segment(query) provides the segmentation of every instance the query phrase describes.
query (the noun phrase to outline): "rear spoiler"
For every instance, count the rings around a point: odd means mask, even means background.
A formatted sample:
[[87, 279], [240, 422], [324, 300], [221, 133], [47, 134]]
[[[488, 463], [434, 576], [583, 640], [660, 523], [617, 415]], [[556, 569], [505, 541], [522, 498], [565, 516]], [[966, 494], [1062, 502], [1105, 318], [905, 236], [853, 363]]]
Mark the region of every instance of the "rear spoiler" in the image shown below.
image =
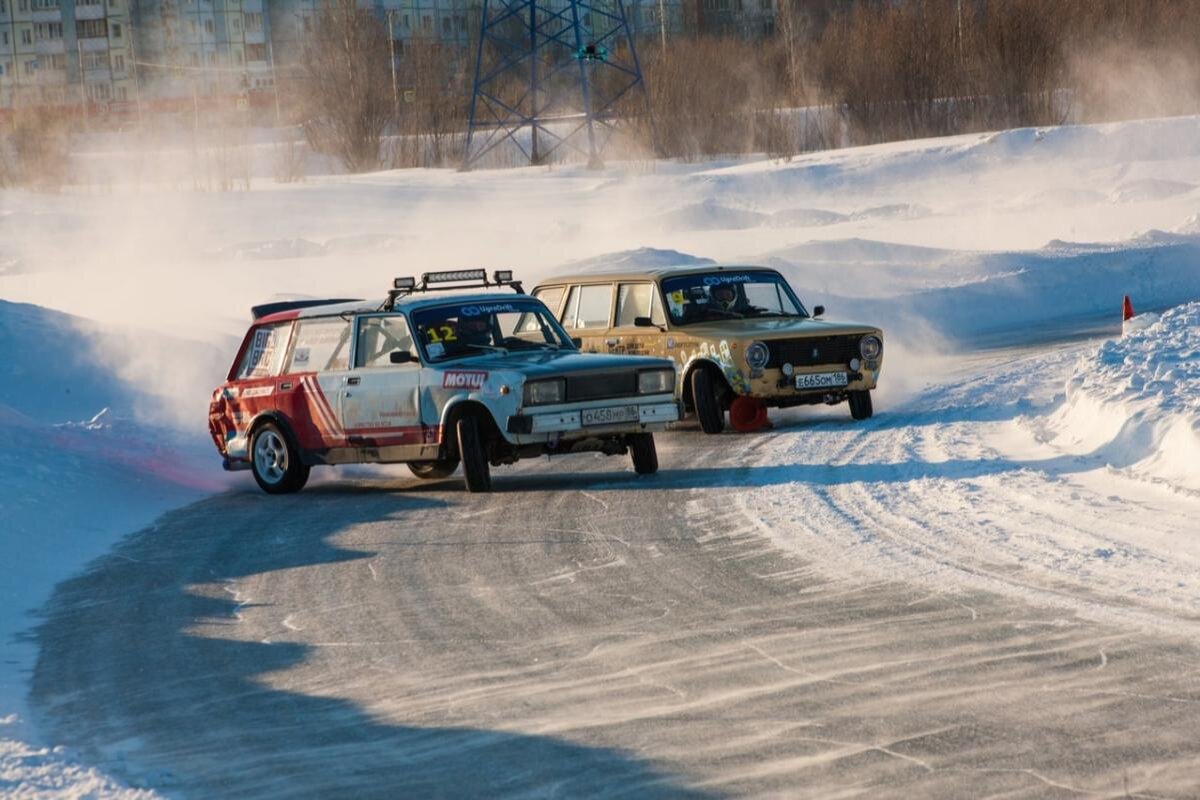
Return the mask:
[[281, 301], [253, 306], [251, 310], [252, 318], [256, 321], [265, 316], [282, 312], [322, 306], [343, 304], [363, 301], [358, 298], [343, 298], [339, 299], [300, 300], [292, 301]]

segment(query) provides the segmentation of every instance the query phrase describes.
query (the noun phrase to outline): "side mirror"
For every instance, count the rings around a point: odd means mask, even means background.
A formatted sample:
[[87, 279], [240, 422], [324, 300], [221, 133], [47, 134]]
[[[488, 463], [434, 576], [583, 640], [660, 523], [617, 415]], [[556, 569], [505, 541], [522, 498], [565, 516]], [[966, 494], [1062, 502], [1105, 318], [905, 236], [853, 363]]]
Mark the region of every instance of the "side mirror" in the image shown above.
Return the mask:
[[571, 337], [571, 341], [576, 348], [577, 349], [582, 349], [583, 342], [581, 337]]
[[409, 351], [394, 351], [390, 353], [390, 362], [393, 364], [401, 364], [410, 363], [416, 360], [412, 353]]
[[825, 313], [825, 306], [821, 305], [818, 305], [814, 307], [812, 316], [815, 318], [820, 317]]
[[650, 317], [640, 316], [634, 318], [634, 326], [640, 328], [644, 328], [657, 327]]

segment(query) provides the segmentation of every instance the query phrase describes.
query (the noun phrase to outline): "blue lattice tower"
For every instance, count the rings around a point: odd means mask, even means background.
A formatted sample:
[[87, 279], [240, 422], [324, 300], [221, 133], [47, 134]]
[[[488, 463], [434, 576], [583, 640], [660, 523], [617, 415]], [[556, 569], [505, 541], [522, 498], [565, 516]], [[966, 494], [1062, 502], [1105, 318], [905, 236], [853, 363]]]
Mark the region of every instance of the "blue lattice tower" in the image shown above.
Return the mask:
[[594, 167], [600, 166], [603, 148], [629, 110], [626, 101], [640, 93], [639, 113], [647, 110], [648, 103], [632, 34], [622, 0], [484, 0], [483, 4], [463, 168], [467, 170], [504, 142], [512, 142], [532, 165], [565, 155], [564, 149], [583, 156]]

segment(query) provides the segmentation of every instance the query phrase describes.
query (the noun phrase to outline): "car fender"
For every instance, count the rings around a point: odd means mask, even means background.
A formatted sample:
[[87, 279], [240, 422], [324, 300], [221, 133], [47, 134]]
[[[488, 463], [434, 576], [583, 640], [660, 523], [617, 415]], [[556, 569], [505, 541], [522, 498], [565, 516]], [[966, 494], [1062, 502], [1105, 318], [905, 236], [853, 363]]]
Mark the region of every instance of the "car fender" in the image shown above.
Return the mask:
[[305, 451], [300, 447], [291, 422], [286, 416], [276, 409], [267, 409], [259, 412], [245, 425], [245, 435], [237, 434], [228, 444], [226, 454], [230, 458], [250, 459], [250, 445], [254, 434], [261, 425], [267, 422], [273, 422], [280, 428], [292, 448], [299, 453], [303, 459]]
[[[696, 369], [703, 367], [712, 369], [723, 378], [724, 382], [731, 391], [743, 394], [747, 391], [744, 374], [735, 368], [731, 362], [725, 359], [713, 358], [710, 354], [702, 353], [696, 353], [689, 357], [681, 369], [680, 394], [681, 399], [690, 389], [690, 377]], [[743, 387], [739, 392], [738, 385]]]

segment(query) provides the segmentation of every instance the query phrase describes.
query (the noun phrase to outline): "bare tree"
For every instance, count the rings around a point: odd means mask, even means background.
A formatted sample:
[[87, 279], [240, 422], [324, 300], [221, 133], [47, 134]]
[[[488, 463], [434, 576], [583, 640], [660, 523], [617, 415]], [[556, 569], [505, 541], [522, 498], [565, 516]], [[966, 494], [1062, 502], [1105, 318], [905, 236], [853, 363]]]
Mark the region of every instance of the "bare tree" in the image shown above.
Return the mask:
[[300, 92], [304, 114], [303, 131], [313, 150], [337, 156], [349, 172], [369, 171], [380, 166], [383, 134], [394, 113], [387, 26], [369, 10], [359, 8], [355, 0], [324, 0], [305, 48], [304, 66], [305, 76]]

